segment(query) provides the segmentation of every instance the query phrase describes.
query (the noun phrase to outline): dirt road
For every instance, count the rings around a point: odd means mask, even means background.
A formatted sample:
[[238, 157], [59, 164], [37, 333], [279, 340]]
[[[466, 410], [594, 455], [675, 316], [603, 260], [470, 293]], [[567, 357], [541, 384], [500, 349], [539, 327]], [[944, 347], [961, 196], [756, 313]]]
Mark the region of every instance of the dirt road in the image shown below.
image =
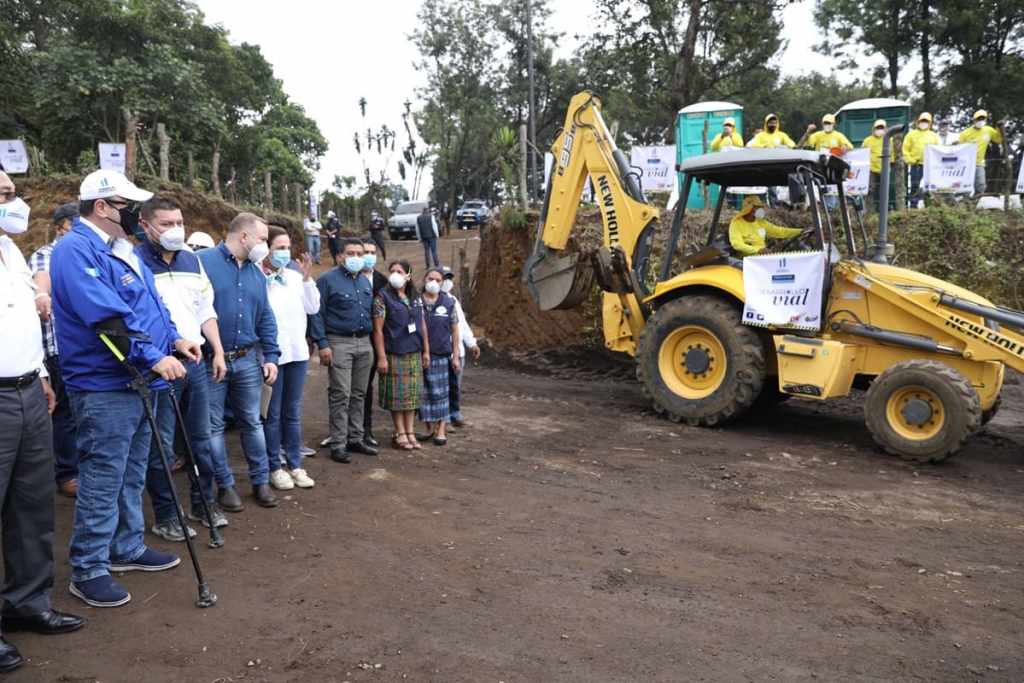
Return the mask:
[[[115, 611], [84, 608], [67, 593], [66, 544], [72, 509], [67, 500], [58, 501], [56, 605], [87, 615], [91, 622], [80, 633], [52, 638], [15, 634], [11, 638], [32, 661], [9, 681], [415, 681], [950, 680], [1019, 681], [1024, 679], [1024, 521], [1020, 512], [1024, 480], [1024, 390], [1010, 385], [1004, 412], [958, 456], [940, 467], [911, 467], [875, 452], [852, 400], [827, 409], [798, 401], [725, 430], [692, 429], [661, 420], [649, 411], [626, 365], [566, 355], [579, 369], [534, 358], [526, 369], [497, 360], [468, 370], [465, 409], [472, 426], [455, 434], [446, 449], [428, 447], [413, 456], [391, 449], [345, 466], [331, 462], [323, 452], [307, 464], [317, 488], [283, 494], [279, 509], [248, 508], [232, 517], [223, 550], [201, 549], [203, 562], [221, 602], [211, 610], [194, 609], [195, 585], [186, 563], [165, 574], [123, 576], [134, 601]], [[305, 401], [305, 441], [315, 444], [327, 434], [325, 375], [312, 369]], [[244, 487], [244, 464], [232, 436], [232, 463]], [[380, 412], [378, 435], [389, 435]]]

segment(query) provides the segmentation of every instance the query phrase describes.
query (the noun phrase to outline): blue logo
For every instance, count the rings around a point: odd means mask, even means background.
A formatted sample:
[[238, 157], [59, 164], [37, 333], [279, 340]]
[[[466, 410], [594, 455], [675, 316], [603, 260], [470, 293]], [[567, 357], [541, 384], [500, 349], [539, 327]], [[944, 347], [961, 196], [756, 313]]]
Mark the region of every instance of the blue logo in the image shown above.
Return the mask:
[[780, 275], [772, 275], [772, 282], [774, 283], [778, 282], [779, 283], [795, 282], [795, 274], [782, 274]]

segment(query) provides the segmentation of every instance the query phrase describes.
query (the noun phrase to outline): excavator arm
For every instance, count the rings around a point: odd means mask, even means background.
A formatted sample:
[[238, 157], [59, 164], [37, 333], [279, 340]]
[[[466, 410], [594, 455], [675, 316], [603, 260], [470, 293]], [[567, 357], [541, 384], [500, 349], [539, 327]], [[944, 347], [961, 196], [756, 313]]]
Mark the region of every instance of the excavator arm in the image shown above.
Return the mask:
[[[604, 334], [608, 348], [633, 354], [644, 322], [644, 311], [640, 303], [646, 293], [645, 274], [660, 211], [646, 201], [636, 175], [631, 172], [623, 154], [617, 147], [601, 113], [601, 103], [592, 93], [582, 91], [570, 100], [565, 122], [551, 149], [555, 159], [548, 184], [533, 250], [524, 267], [524, 282], [542, 310], [564, 309], [578, 306], [590, 294], [595, 278], [603, 293]], [[592, 184], [601, 215], [603, 231], [601, 248], [585, 254], [570, 245], [582, 193], [588, 177]]]

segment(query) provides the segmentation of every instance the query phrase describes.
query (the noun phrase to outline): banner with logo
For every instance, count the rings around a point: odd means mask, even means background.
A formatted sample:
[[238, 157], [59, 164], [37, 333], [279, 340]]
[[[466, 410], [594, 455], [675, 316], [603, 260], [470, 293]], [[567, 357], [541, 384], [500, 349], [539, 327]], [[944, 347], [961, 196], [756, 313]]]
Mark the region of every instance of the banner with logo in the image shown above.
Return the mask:
[[821, 325], [822, 294], [826, 265], [826, 257], [824, 251], [812, 251], [753, 256], [743, 258], [743, 273], [745, 300], [742, 323], [757, 326], [771, 326], [818, 331]]
[[1016, 192], [1019, 193], [1024, 194], [1024, 163], [1022, 163], [1019, 173], [1016, 185]]
[[977, 148], [975, 144], [945, 145], [929, 145], [925, 147], [922, 189], [929, 192], [973, 192], [975, 174], [976, 170]]
[[847, 195], [867, 195], [869, 190], [870, 168], [870, 148], [857, 148], [846, 152], [842, 158], [850, 165], [850, 173], [844, 184], [844, 190]]
[[28, 156], [24, 143], [20, 140], [0, 140], [0, 168], [8, 173], [19, 174], [26, 173], [29, 167]]
[[674, 146], [652, 146], [648, 147], [635, 147], [631, 150], [630, 163], [634, 170], [640, 169], [640, 175], [641, 185], [644, 192], [671, 192], [676, 183], [675, 163], [676, 151]]
[[125, 174], [126, 172], [126, 147], [124, 143], [99, 143], [99, 163], [100, 169], [107, 170], [113, 170]]

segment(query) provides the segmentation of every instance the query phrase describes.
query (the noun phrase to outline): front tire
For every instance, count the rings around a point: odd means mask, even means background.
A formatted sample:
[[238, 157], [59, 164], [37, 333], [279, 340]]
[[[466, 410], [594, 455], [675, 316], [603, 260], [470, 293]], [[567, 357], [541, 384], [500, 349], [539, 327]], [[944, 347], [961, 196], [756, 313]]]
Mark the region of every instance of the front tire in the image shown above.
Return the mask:
[[735, 304], [713, 296], [696, 295], [682, 297], [662, 305], [647, 321], [637, 347], [637, 376], [657, 411], [678, 422], [684, 421], [693, 426], [712, 426], [722, 424], [738, 417], [748, 410], [762, 391], [766, 374], [765, 350], [761, 339], [755, 331], [741, 323], [741, 312]]

